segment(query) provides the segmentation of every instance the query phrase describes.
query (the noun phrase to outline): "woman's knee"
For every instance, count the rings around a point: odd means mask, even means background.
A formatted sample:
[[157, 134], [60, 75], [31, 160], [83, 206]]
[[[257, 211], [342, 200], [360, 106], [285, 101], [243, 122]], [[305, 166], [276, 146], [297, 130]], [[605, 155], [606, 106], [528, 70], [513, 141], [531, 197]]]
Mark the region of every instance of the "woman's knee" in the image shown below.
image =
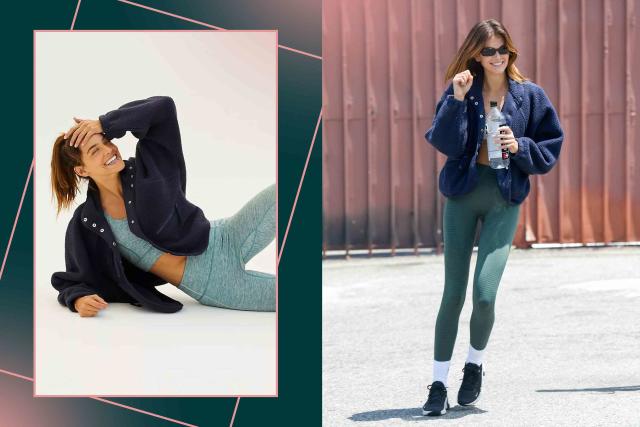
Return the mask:
[[451, 294], [447, 294], [443, 296], [441, 304], [441, 308], [448, 311], [458, 312], [459, 313], [462, 309], [464, 305], [465, 299], [465, 293], [453, 293]]
[[488, 297], [481, 297], [477, 298], [474, 302], [474, 310], [477, 310], [483, 312], [487, 312], [489, 313], [494, 311], [495, 303], [495, 298], [490, 297], [486, 296]]

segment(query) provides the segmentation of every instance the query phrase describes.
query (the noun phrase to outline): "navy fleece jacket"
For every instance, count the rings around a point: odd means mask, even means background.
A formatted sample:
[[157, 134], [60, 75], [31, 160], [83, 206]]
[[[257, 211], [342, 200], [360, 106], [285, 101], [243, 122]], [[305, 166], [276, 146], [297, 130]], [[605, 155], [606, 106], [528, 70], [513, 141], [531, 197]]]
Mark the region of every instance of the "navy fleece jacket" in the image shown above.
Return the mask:
[[[503, 197], [509, 204], [516, 205], [522, 203], [530, 192], [529, 174], [544, 174], [550, 171], [558, 160], [563, 140], [563, 132], [556, 111], [542, 88], [529, 81], [520, 83], [508, 77], [508, 90], [502, 110], [508, 125], [512, 130], [518, 143], [518, 152], [510, 157], [510, 165], [508, 169], [497, 169], [497, 183]], [[449, 197], [470, 193], [478, 183], [478, 175], [476, 161], [485, 132], [485, 114], [482, 93], [484, 73], [480, 72], [474, 78], [473, 84], [462, 102], [454, 98], [452, 84], [447, 88], [437, 105], [432, 125], [424, 137], [439, 151], [448, 157], [439, 175], [439, 189], [444, 196]]]
[[[123, 137], [128, 130], [138, 139], [135, 156], [124, 161], [125, 167], [119, 174], [122, 185], [127, 217], [131, 231], [162, 251], [178, 255], [198, 255], [207, 249], [210, 225], [202, 210], [185, 199], [186, 172], [175, 105], [170, 97], [155, 96], [147, 99], [130, 102], [99, 117], [105, 136], [110, 139]], [[121, 257], [114, 236], [104, 215], [97, 188], [89, 185], [86, 201], [77, 207], [67, 228], [65, 240], [65, 257], [66, 271], [52, 273], [51, 284], [59, 292], [58, 301], [75, 312], [74, 303], [77, 298], [97, 293], [108, 302], [127, 302], [160, 312], [171, 313], [181, 310], [182, 304], [160, 293], [154, 287], [167, 283], [163, 279], [142, 270]]]

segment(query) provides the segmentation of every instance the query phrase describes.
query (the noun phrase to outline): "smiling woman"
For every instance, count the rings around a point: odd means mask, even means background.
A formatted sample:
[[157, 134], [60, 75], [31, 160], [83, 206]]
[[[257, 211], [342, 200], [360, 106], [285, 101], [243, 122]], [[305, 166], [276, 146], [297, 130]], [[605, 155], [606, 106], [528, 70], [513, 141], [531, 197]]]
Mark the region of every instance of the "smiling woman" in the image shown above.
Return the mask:
[[[83, 317], [92, 317], [107, 307], [108, 302], [125, 302], [168, 313], [179, 311], [183, 304], [157, 291], [155, 287], [169, 282], [204, 305], [243, 310], [275, 311], [275, 275], [245, 270], [245, 264], [275, 238], [275, 185], [269, 186], [250, 201], [236, 214], [228, 218], [209, 221], [200, 208], [186, 200], [186, 171], [174, 100], [165, 96], [155, 96], [130, 102], [93, 120], [74, 119], [76, 124], [55, 140], [51, 164], [51, 186], [57, 201], [57, 212], [72, 205], [83, 179], [88, 183], [87, 200], [77, 207], [67, 229], [65, 244], [66, 271], [53, 273], [52, 284], [59, 292], [58, 301]], [[135, 156], [123, 161], [119, 150], [112, 140], [123, 136], [129, 131], [138, 139]]]
[[[432, 416], [444, 415], [449, 408], [447, 393], [448, 374], [468, 283], [470, 262], [478, 224], [481, 224], [476, 265], [474, 276], [469, 351], [457, 400], [460, 405], [474, 405], [479, 399], [484, 375], [483, 360], [495, 319], [495, 304], [500, 281], [506, 265], [519, 218], [520, 206], [530, 192], [529, 175], [548, 173], [558, 160], [564, 135], [555, 109], [541, 87], [526, 79], [515, 65], [518, 52], [506, 28], [493, 18], [475, 23], [449, 65], [444, 80], [452, 79], [436, 107], [433, 121], [425, 136], [428, 142], [448, 158], [439, 175], [439, 190], [446, 197], [443, 212], [443, 231], [445, 279], [434, 334], [433, 382], [429, 387], [429, 395], [422, 414]], [[488, 156], [488, 143], [493, 144], [492, 151], [511, 159], [505, 169], [500, 162], [491, 163]], [[500, 124], [494, 122], [499, 110]], [[500, 134], [490, 131], [495, 126]], [[490, 132], [492, 136], [489, 142], [486, 137]]]
[[[32, 186], [33, 198], [33, 254], [34, 394], [41, 396], [133, 395], [142, 396], [276, 395], [277, 391], [276, 234], [277, 122], [277, 32], [179, 31], [35, 31], [34, 36], [34, 126]], [[67, 66], [69, 52], [100, 52], [100, 58], [118, 58], [117, 64], [92, 68]]]
[[[53, 193], [57, 200], [57, 215], [63, 209], [68, 208], [75, 198], [82, 180], [87, 180], [90, 185], [97, 189], [94, 179], [100, 179], [104, 177], [113, 176], [113, 172], [120, 172], [125, 166], [117, 146], [109, 140], [100, 132], [85, 137], [86, 141], [79, 149], [75, 145], [69, 144], [66, 134], [62, 134], [55, 140], [51, 162], [52, 178], [51, 184]], [[117, 159], [112, 162], [114, 155]]]

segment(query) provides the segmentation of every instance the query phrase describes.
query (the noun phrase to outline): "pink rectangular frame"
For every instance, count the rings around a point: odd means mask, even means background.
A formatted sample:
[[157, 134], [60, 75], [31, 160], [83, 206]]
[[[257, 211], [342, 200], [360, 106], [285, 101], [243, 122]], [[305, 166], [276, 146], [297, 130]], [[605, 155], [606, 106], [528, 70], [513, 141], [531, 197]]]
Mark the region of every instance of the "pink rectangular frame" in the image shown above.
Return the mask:
[[[36, 182], [35, 178], [36, 170], [35, 158], [36, 148], [36, 79], [36, 33], [60, 32], [64, 33], [68, 32], [79, 33], [89, 32], [112, 33], [152, 33], [161, 32], [166, 33], [207, 32], [268, 33], [275, 32], [276, 36], [275, 50], [276, 62], [276, 84], [275, 88], [276, 104], [276, 149], [275, 153], [276, 167], [276, 252], [275, 256], [276, 268], [276, 388], [276, 395], [99, 395], [105, 397], [238, 397], [231, 422], [233, 424], [240, 397], [278, 397], [278, 370], [279, 350], [278, 323], [279, 319], [278, 310], [279, 266], [278, 243], [278, 174], [279, 170], [278, 159], [278, 49], [278, 30], [228, 30], [215, 27], [217, 29], [205, 30], [72, 30], [33, 30], [33, 61], [34, 65], [33, 76], [33, 109], [34, 120], [33, 125], [33, 146], [34, 158], [32, 164], [34, 177], [33, 182], [34, 187], [33, 210], [35, 217], [36, 207]], [[34, 313], [34, 325], [33, 380], [34, 388], [33, 397], [86, 397], [101, 400], [97, 395], [35, 395], [35, 385], [37, 378], [35, 366], [36, 342], [36, 320], [37, 316], [35, 303], [36, 287], [36, 275], [35, 271], [36, 259], [35, 251], [36, 245], [36, 224], [34, 219], [33, 224], [33, 275], [34, 279], [33, 283], [34, 301], [33, 309]], [[309, 153], [310, 155], [318, 128], [317, 126]], [[293, 215], [294, 205], [289, 221], [290, 222]], [[300, 187], [296, 196], [296, 202], [299, 194]], [[279, 253], [281, 254], [284, 248], [284, 244]], [[302, 184], [304, 174], [299, 182]], [[139, 410], [131, 407], [127, 409]], [[185, 425], [190, 424], [179, 422]], [[176, 422], [178, 420], [170, 420]]]

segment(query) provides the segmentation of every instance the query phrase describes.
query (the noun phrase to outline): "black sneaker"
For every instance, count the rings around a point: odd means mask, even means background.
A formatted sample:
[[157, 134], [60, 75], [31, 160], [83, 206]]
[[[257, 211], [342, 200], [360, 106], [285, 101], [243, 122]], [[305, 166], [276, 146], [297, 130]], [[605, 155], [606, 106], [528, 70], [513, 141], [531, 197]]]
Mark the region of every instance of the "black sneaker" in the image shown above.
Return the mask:
[[437, 416], [446, 414], [446, 412], [450, 407], [447, 396], [447, 390], [443, 383], [439, 381], [436, 381], [427, 388], [430, 389], [427, 401], [422, 408], [422, 414], [429, 416]]
[[461, 405], [472, 405], [476, 403], [480, 396], [482, 381], [482, 377], [484, 373], [482, 365], [479, 366], [472, 363], [466, 363], [463, 369], [464, 374], [461, 386], [458, 393], [458, 403]]

